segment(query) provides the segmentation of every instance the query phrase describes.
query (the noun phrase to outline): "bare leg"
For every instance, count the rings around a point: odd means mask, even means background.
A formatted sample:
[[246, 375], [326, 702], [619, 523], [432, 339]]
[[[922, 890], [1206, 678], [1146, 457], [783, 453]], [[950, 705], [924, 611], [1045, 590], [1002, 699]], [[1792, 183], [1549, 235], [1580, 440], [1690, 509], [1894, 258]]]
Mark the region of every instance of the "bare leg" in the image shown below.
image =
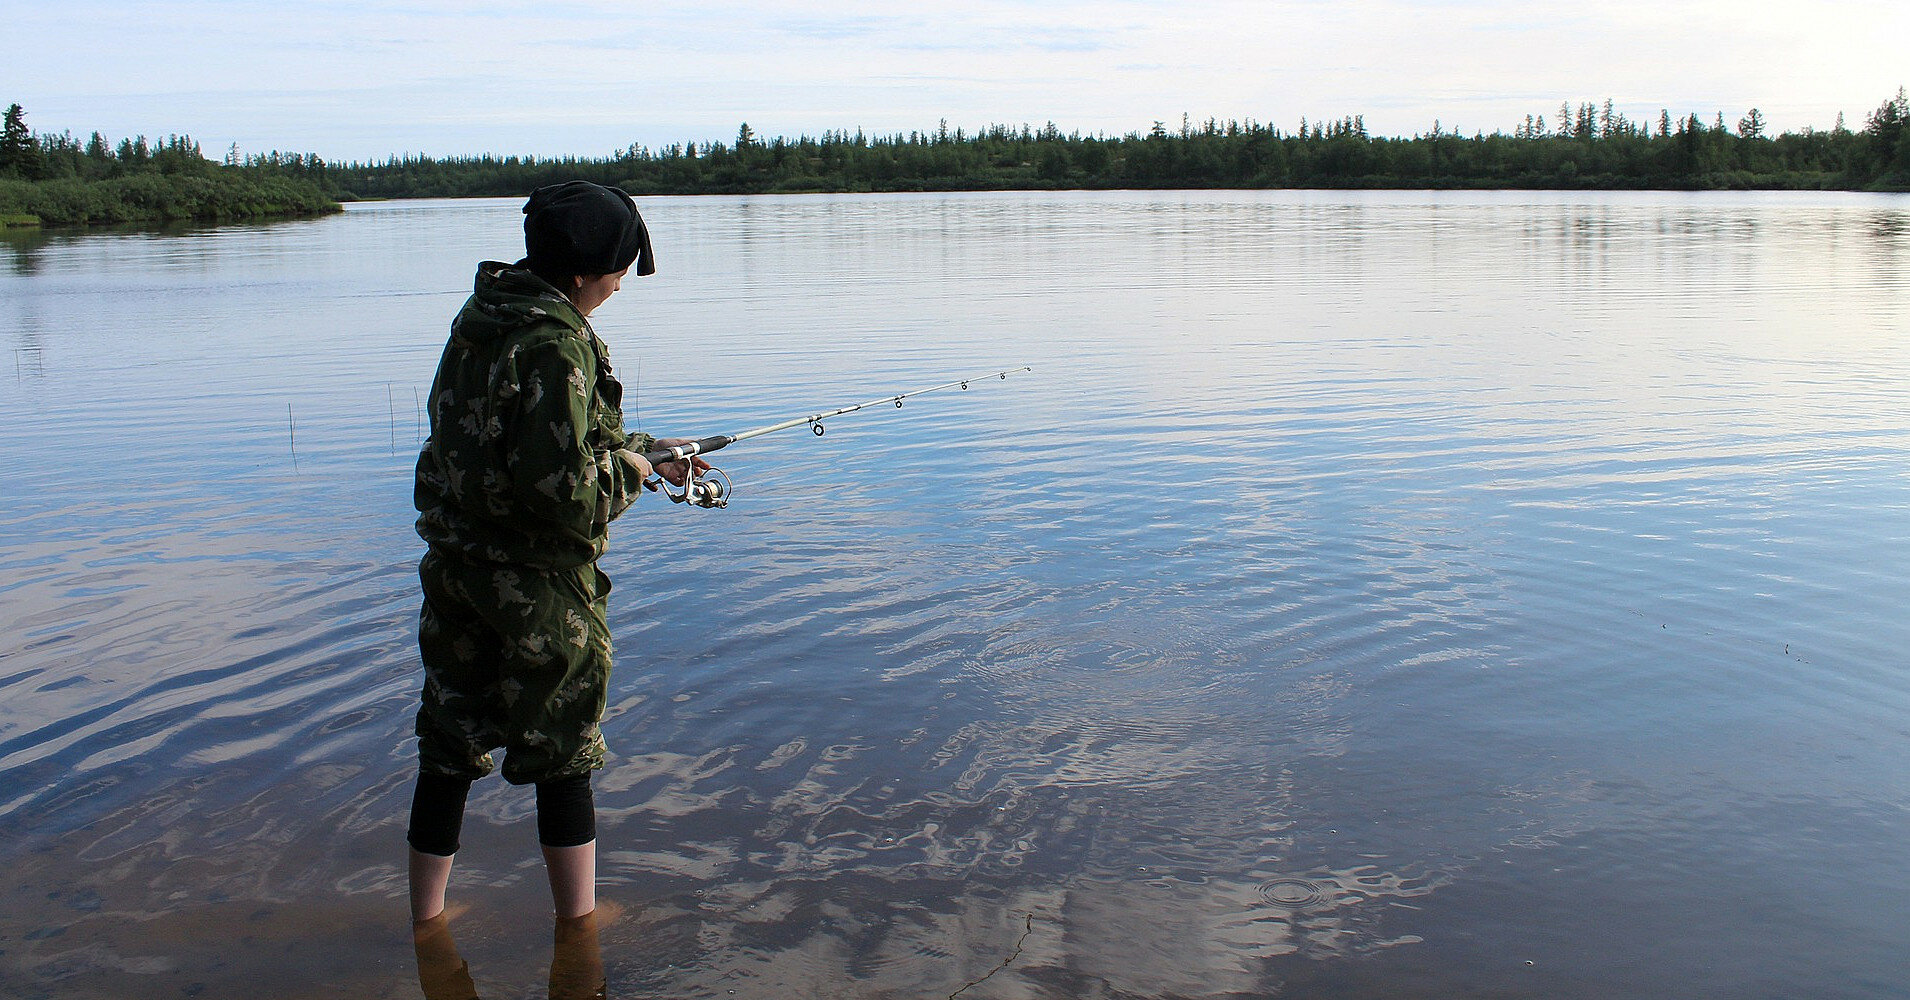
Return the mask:
[[470, 780], [421, 772], [418, 776], [413, 795], [407, 839], [410, 845], [408, 870], [411, 914], [414, 924], [437, 916], [444, 911], [446, 890], [456, 852], [466, 798], [471, 784]]
[[443, 914], [445, 907], [445, 895], [455, 856], [441, 856], [424, 853], [414, 849], [409, 850], [409, 881], [411, 914], [414, 925]]
[[570, 918], [580, 917], [595, 910], [595, 840], [573, 847], [542, 846], [552, 894], [555, 917]]

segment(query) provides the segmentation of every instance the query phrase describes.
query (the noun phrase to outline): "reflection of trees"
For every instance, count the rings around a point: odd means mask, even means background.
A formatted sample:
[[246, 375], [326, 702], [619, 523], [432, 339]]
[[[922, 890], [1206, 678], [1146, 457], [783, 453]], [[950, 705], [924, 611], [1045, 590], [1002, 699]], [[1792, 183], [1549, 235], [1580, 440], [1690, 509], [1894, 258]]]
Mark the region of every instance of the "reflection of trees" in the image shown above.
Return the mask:
[[29, 276], [38, 273], [40, 262], [40, 252], [52, 238], [36, 227], [16, 228], [0, 228], [0, 247], [4, 247], [8, 257], [8, 268], [14, 275]]
[[[0, 313], [0, 323], [5, 323], [13, 335], [11, 344], [16, 377], [43, 376], [44, 323], [39, 314], [39, 298], [32, 295], [7, 294], [8, 304], [5, 313]], [[36, 229], [23, 230], [0, 230], [0, 246], [5, 246], [8, 259], [8, 271], [16, 278], [30, 279], [40, 271], [42, 264], [42, 250], [50, 240]]]
[[1910, 234], [1910, 215], [1897, 212], [1878, 212], [1870, 217], [1868, 229], [1870, 235], [1879, 245], [1880, 251], [1893, 252], [1906, 234]]
[[[15, 336], [11, 345], [16, 378], [37, 377], [44, 375], [44, 321], [39, 312], [41, 299], [34, 295], [8, 294], [9, 308], [0, 318]], [[10, 275], [30, 280], [41, 272], [47, 247], [57, 239], [35, 228], [20, 229], [0, 229], [0, 247], [5, 247]]]

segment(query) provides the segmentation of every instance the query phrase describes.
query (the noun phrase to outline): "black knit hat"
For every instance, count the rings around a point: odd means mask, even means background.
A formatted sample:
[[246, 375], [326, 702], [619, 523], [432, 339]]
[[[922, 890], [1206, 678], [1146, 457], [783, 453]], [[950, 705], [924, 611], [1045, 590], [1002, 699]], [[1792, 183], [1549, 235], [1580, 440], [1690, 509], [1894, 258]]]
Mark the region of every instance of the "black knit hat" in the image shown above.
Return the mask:
[[632, 198], [620, 189], [583, 181], [572, 181], [535, 189], [523, 209], [527, 264], [538, 272], [572, 275], [599, 275], [620, 272], [634, 264], [636, 275], [653, 275], [655, 269], [649, 234]]

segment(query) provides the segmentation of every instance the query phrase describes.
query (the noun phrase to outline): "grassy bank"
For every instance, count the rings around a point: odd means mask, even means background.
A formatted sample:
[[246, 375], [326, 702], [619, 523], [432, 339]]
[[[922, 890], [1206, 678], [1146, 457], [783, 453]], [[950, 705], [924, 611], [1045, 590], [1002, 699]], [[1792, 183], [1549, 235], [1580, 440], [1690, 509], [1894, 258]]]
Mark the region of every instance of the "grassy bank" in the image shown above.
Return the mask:
[[225, 168], [198, 175], [147, 173], [93, 180], [72, 178], [32, 181], [0, 178], [0, 225], [61, 227], [127, 223], [153, 223], [185, 220], [224, 221], [310, 216], [339, 211], [341, 207], [313, 182], [240, 168]]

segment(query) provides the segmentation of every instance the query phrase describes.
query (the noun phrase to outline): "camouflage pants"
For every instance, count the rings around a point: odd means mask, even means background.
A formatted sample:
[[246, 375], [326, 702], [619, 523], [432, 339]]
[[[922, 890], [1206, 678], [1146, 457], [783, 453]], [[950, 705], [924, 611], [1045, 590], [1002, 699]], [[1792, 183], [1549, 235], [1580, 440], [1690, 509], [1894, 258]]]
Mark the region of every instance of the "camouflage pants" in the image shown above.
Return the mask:
[[424, 600], [420, 616], [419, 641], [425, 676], [416, 722], [421, 772], [477, 779], [493, 770], [492, 749], [504, 748], [503, 775], [513, 785], [582, 775], [603, 766], [605, 747], [598, 727], [604, 710], [611, 654], [605, 604], [611, 581], [591, 564], [556, 572], [470, 562], [433, 550], [419, 564]]

